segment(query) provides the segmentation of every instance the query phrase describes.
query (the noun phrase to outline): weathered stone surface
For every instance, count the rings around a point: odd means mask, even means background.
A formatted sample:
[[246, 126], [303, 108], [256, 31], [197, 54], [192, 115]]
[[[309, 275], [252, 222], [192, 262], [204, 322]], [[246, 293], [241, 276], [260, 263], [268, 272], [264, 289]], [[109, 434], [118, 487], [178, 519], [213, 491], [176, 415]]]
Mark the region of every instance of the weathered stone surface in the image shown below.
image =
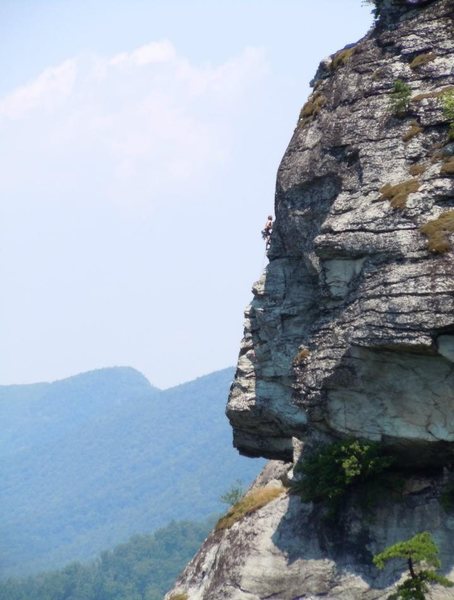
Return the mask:
[[[441, 168], [454, 152], [452, 142], [448, 144], [448, 124], [440, 103], [440, 93], [454, 85], [454, 0], [379, 0], [380, 19], [375, 28], [356, 45], [322, 61], [313, 82], [314, 92], [302, 111], [292, 139], [279, 168], [276, 192], [276, 218], [266, 271], [253, 288], [254, 298], [246, 311], [245, 332], [227, 409], [234, 433], [234, 444], [243, 454], [285, 460], [290, 464], [272, 462], [254, 485], [289, 485], [299, 474], [293, 468], [308, 447], [350, 436], [379, 442], [393, 457], [404, 483], [399, 499], [385, 491], [371, 513], [363, 513], [358, 489], [347, 496], [335, 521], [324, 518], [323, 505], [303, 504], [298, 497], [284, 494], [225, 530], [213, 532], [176, 583], [173, 593], [187, 594], [188, 600], [385, 600], [402, 575], [405, 565], [394, 564], [382, 573], [373, 567], [372, 556], [387, 546], [426, 530], [432, 533], [440, 549], [443, 573], [454, 579], [454, 512], [445, 512], [440, 501], [447, 482], [454, 479], [454, 234], [445, 232], [452, 248], [441, 254], [431, 253], [420, 227], [454, 207], [454, 179]], [[398, 117], [390, 111], [390, 95], [397, 78], [407, 82], [413, 93], [408, 114]], [[436, 587], [430, 592], [433, 600], [454, 600], [454, 589]], [[384, 185], [407, 187], [408, 195], [385, 197]], [[429, 62], [412, 63], [417, 56], [432, 53]]]
[[437, 338], [437, 345], [439, 354], [440, 354], [451, 362], [454, 362], [454, 335], [442, 335]]
[[[355, 46], [322, 62], [314, 82], [315, 90], [306, 105], [277, 174], [276, 219], [269, 256], [270, 262], [261, 280], [254, 286], [254, 298], [247, 312], [244, 337], [227, 411], [233, 427], [235, 446], [244, 454], [291, 460], [293, 436], [303, 439], [349, 435], [380, 441], [402, 455], [405, 465], [414, 460], [443, 463], [454, 456], [454, 373], [452, 366], [454, 323], [454, 252], [432, 254], [419, 227], [454, 206], [454, 179], [441, 173], [443, 157], [449, 155], [448, 126], [439, 98], [440, 92], [454, 85], [454, 9], [452, 1], [438, 0], [409, 8], [410, 2], [382, 2], [380, 24]], [[397, 78], [409, 83], [413, 97], [408, 114], [398, 119], [390, 110], [390, 94]], [[396, 208], [380, 191], [385, 184], [395, 186], [410, 181], [413, 190]], [[435, 58], [416, 68], [409, 66], [415, 57], [431, 51]], [[307, 348], [307, 356], [298, 360], [299, 349]]]
[[[227, 530], [212, 533], [207, 539], [198, 554], [185, 569], [166, 599], [177, 593], [186, 593], [189, 600], [304, 600], [320, 598], [334, 600], [385, 600], [401, 576], [405, 578], [404, 565], [394, 564], [382, 572], [372, 565], [372, 556], [396, 541], [410, 538], [416, 531], [431, 530], [439, 546], [444, 574], [454, 577], [453, 539], [454, 535], [454, 517], [446, 515], [438, 501], [440, 479], [420, 477], [408, 480], [404, 498], [400, 503], [390, 502], [385, 496], [375, 509], [374, 518], [361, 512], [353, 502], [341, 518], [334, 523], [324, 521], [320, 511], [311, 504], [303, 504], [297, 496], [283, 495], [256, 512], [245, 517]], [[453, 600], [453, 590], [436, 586], [431, 592], [431, 600]], [[272, 465], [268, 476], [264, 475], [259, 483], [263, 485], [276, 476], [276, 466]], [[280, 466], [277, 473], [277, 477], [284, 477]]]

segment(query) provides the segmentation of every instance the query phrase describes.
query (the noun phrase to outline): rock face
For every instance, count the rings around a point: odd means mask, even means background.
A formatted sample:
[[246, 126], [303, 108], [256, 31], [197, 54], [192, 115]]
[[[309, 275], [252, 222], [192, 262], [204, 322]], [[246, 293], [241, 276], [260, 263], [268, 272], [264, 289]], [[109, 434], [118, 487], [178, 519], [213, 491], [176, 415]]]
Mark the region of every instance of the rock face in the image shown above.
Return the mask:
[[[347, 435], [375, 440], [404, 451], [402, 459], [409, 462], [417, 447], [416, 461], [443, 462], [454, 456], [454, 248], [442, 253], [431, 252], [421, 227], [443, 214], [454, 215], [454, 172], [447, 168], [454, 146], [448, 143], [448, 123], [439, 97], [454, 84], [454, 2], [444, 0], [411, 9], [399, 3], [399, 17], [393, 22], [382, 22], [360, 42], [323, 62], [313, 83], [315, 90], [302, 110], [297, 127], [277, 174], [276, 217], [267, 270], [253, 289], [255, 298], [246, 313], [245, 333], [227, 411], [234, 430], [234, 444], [244, 454], [291, 460], [293, 438]], [[395, 81], [405, 81], [412, 99], [405, 114], [394, 115], [389, 103]], [[383, 18], [391, 18], [382, 7]]]
[[[214, 531], [167, 597], [194, 600], [308, 600], [322, 597], [328, 600], [385, 599], [402, 574], [403, 565], [379, 573], [372, 565], [372, 556], [387, 546], [426, 530], [432, 532], [440, 549], [444, 573], [454, 577], [454, 515], [443, 508], [440, 498], [453, 476], [454, 448], [454, 141], [449, 139], [449, 119], [443, 108], [443, 95], [454, 89], [454, 0], [377, 0], [379, 19], [368, 36], [323, 61], [312, 83], [314, 91], [302, 109], [295, 132], [279, 168], [276, 192], [276, 217], [266, 271], [253, 288], [254, 299], [245, 312], [245, 331], [227, 410], [239, 452], [289, 463], [271, 463], [258, 486], [274, 479], [288, 484], [295, 455], [331, 441], [352, 437], [379, 443], [404, 473], [405, 491], [399, 501], [385, 493], [371, 518], [351, 496], [335, 523], [326, 521], [320, 508], [285, 492], [225, 530]], [[435, 588], [433, 598], [454, 600], [453, 589]]]
[[[384, 498], [375, 509], [373, 520], [367, 518], [352, 504], [337, 524], [326, 522], [312, 504], [302, 504], [299, 498], [284, 493], [261, 509], [245, 517], [226, 530], [214, 531], [207, 539], [199, 552], [186, 568], [165, 600], [291, 600], [385, 600], [400, 577], [402, 567], [381, 572], [372, 566], [372, 556], [397, 540], [405, 539], [424, 529], [435, 531], [441, 559], [448, 575], [453, 563], [454, 516], [447, 516], [434, 497], [440, 482], [435, 479], [415, 478], [408, 481], [409, 491], [401, 502], [391, 505]], [[275, 485], [280, 479], [284, 479], [288, 464], [271, 461], [257, 485]], [[454, 590], [437, 586], [431, 589], [431, 600], [453, 600]], [[454, 578], [454, 567], [450, 575]]]

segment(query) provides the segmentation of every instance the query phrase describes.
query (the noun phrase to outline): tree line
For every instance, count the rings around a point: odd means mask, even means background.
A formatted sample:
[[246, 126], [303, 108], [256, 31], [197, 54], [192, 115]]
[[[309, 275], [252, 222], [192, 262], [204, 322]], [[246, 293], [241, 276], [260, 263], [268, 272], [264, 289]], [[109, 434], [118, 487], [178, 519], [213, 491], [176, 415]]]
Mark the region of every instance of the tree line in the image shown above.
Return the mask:
[[212, 527], [215, 519], [209, 519], [199, 523], [184, 521], [174, 522], [150, 535], [134, 535], [127, 543], [119, 545], [110, 551], [102, 552], [98, 558], [88, 563], [74, 562], [61, 569], [23, 578], [11, 578], [0, 583], [0, 600], [161, 600], [185, 565], [193, 556]]

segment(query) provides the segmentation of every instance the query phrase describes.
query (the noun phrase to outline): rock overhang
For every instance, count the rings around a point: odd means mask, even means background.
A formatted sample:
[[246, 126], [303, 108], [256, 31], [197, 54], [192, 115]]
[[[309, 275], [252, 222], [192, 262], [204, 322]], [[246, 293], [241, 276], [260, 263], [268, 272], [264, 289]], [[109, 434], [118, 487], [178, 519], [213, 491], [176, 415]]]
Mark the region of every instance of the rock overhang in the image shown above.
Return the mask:
[[[269, 255], [270, 263], [254, 291], [255, 296], [248, 310], [238, 369], [227, 410], [234, 429], [234, 443], [243, 454], [291, 459], [291, 438], [311, 438], [311, 430], [335, 436], [353, 436], [376, 440], [408, 459], [410, 448], [418, 449], [418, 461], [443, 462], [450, 458], [454, 424], [453, 335], [454, 327], [454, 252], [437, 255], [430, 252], [420, 226], [454, 205], [453, 177], [446, 177], [441, 171], [447, 126], [437, 95], [454, 84], [454, 70], [446, 67], [454, 61], [454, 31], [451, 4], [445, 0], [434, 0], [426, 3], [382, 3], [382, 16], [398, 8], [401, 13], [391, 28], [379, 26], [335, 62], [327, 60], [315, 79], [315, 88], [279, 168], [276, 190], [276, 223]], [[397, 118], [390, 114], [389, 95], [396, 77], [408, 81], [414, 95], [433, 94], [428, 100], [415, 101], [407, 118]], [[421, 165], [425, 170], [417, 176], [419, 189], [409, 194], [403, 207], [394, 208], [380, 190], [387, 184], [395, 185], [413, 178], [411, 168]], [[436, 57], [428, 66], [410, 69], [410, 60], [429, 47]], [[404, 139], [415, 118], [422, 129], [411, 140]]]

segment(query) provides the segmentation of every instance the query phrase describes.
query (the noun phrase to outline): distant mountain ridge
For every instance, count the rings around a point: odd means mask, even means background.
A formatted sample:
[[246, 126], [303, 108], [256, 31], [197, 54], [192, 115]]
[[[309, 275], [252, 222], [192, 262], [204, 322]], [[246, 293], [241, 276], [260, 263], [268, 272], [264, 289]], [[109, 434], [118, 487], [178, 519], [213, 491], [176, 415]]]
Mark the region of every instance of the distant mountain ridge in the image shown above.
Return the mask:
[[222, 509], [218, 497], [237, 478], [247, 481], [253, 478], [263, 464], [242, 458], [232, 449], [230, 428], [224, 414], [225, 401], [234, 371], [228, 368], [164, 391], [154, 388], [140, 372], [128, 367], [115, 367], [88, 372], [55, 382], [20, 386], [0, 386], [0, 416], [3, 434], [0, 443], [0, 469], [3, 482], [0, 498], [2, 509], [0, 524], [0, 571], [2, 576], [27, 573], [61, 566], [71, 560], [90, 558], [98, 552], [128, 539], [131, 534], [150, 532], [174, 519], [197, 519]]
[[[111, 367], [86, 372], [50, 383], [44, 382], [33, 384], [0, 386], [0, 418], [4, 428], [0, 440], [0, 456], [5, 456], [4, 452], [11, 448], [11, 440], [8, 435], [15, 435], [22, 439], [25, 444], [29, 444], [42, 435], [41, 426], [45, 427], [48, 435], [51, 424], [56, 425], [61, 419], [66, 420], [67, 409], [71, 406], [72, 418], [65, 426], [73, 427], [78, 423], [82, 423], [93, 415], [93, 405], [100, 407], [124, 400], [126, 390], [128, 398], [150, 394], [156, 390], [140, 372], [130, 367]], [[84, 403], [79, 402], [83, 394]], [[64, 432], [59, 430], [61, 436]]]

